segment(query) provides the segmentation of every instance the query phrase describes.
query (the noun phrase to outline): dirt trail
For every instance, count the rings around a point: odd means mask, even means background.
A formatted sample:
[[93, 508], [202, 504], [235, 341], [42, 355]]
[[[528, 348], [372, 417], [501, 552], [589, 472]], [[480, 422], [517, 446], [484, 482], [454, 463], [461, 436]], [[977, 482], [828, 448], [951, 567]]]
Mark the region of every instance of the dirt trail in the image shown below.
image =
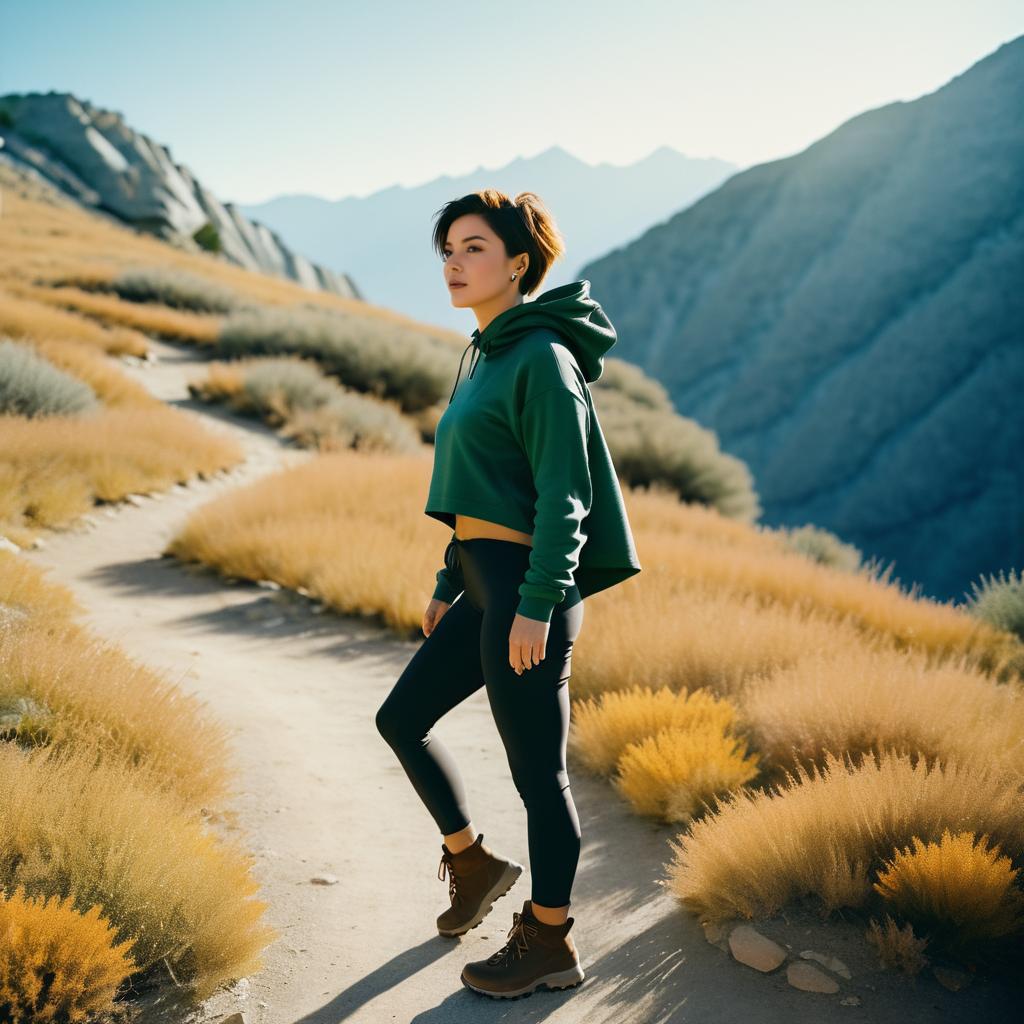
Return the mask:
[[[838, 995], [803, 994], [787, 985], [784, 971], [765, 977], [707, 942], [700, 927], [657, 886], [673, 829], [654, 826], [628, 813], [609, 787], [570, 767], [584, 842], [573, 898], [574, 934], [589, 978], [576, 990], [537, 993], [513, 1002], [490, 1001], [465, 989], [458, 978], [463, 962], [489, 955], [500, 946], [531, 886], [528, 870], [480, 927], [458, 940], [438, 936], [434, 917], [448, 905], [447, 884], [436, 879], [441, 840], [397, 761], [375, 729], [373, 716], [416, 647], [372, 623], [315, 611], [303, 597], [246, 584], [232, 586], [159, 555], [190, 511], [226, 491], [312, 456], [282, 444], [269, 429], [188, 399], [186, 379], [202, 370], [202, 355], [155, 341], [157, 364], [127, 368], [155, 394], [240, 439], [249, 457], [232, 473], [96, 517], [94, 526], [50, 537], [45, 547], [25, 554], [77, 594], [93, 628], [201, 697], [232, 728], [238, 828], [254, 854], [269, 920], [283, 936], [265, 951], [266, 969], [209, 1000], [194, 1019], [211, 1022], [240, 1009], [248, 1024], [506, 1021], [672, 1022], [899, 1021], [1010, 1020], [1002, 987], [979, 984], [955, 995], [922, 978], [915, 996], [907, 983], [878, 971], [858, 928], [840, 923], [824, 929], [809, 912], [795, 911], [758, 927], [794, 950], [818, 949], [841, 957], [854, 973]], [[441, 721], [436, 729], [458, 757], [476, 813], [474, 821], [490, 844], [528, 865], [525, 812], [511, 779], [483, 689]], [[321, 872], [339, 876], [334, 886], [310, 883]], [[839, 1004], [853, 994], [861, 1005]]]

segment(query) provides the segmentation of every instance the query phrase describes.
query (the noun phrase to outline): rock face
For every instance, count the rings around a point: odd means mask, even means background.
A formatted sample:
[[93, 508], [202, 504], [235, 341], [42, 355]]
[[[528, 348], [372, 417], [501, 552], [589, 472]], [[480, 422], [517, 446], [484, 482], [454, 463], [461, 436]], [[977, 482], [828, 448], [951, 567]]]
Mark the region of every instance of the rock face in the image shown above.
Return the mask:
[[926, 596], [961, 602], [978, 576], [1024, 566], [1024, 286], [1024, 131], [1024, 36], [1004, 45], [929, 95], [860, 113], [800, 153], [745, 169], [675, 216], [580, 271], [618, 330], [617, 356], [637, 364], [666, 387], [678, 412], [717, 432], [722, 448], [750, 466], [768, 526], [819, 525], [888, 565], [904, 585], [918, 583]]
[[172, 161], [170, 150], [128, 126], [118, 112], [103, 110], [68, 93], [50, 92], [0, 95], [0, 131], [3, 159], [34, 170], [82, 204], [182, 247], [198, 250], [202, 247], [194, 237], [198, 231], [204, 240], [217, 238], [222, 256], [241, 267], [294, 280], [306, 287], [358, 299], [363, 298], [350, 277], [316, 265], [288, 248], [274, 231], [241, 215], [231, 203], [222, 203], [183, 166]]

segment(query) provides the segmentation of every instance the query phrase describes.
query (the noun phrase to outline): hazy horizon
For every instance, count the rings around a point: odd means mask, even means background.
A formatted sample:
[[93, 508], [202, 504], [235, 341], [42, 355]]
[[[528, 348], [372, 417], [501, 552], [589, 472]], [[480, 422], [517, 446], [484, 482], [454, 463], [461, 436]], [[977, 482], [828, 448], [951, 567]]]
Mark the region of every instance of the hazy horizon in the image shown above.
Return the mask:
[[130, 126], [164, 145], [221, 199], [249, 206], [283, 194], [313, 194], [334, 200], [501, 166], [558, 145], [586, 163], [633, 164], [664, 144], [695, 158], [715, 157], [744, 167], [796, 153], [864, 110], [930, 93], [1024, 30], [1024, 7], [1004, 0], [985, 0], [969, 7], [946, 2], [824, 7], [802, 0], [763, 4], [742, 0], [726, 5], [639, 0], [630, 5], [521, 2], [513, 7], [486, 1], [445, 20], [435, 8], [399, 0], [368, 6], [344, 2], [224, 2], [132, 5], [116, 0], [79, 5], [40, 0], [30, 5], [6, 5], [0, 49], [0, 93], [65, 90], [98, 106], [122, 112]]

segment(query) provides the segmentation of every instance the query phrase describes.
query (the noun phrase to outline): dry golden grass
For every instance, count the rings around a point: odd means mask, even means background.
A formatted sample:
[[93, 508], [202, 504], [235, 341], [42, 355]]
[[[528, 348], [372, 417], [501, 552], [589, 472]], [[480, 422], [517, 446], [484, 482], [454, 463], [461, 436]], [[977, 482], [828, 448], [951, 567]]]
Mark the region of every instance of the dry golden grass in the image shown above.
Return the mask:
[[205, 367], [203, 376], [189, 381], [190, 392], [200, 395], [205, 401], [221, 401], [238, 396], [243, 392], [246, 368], [256, 362], [256, 359], [241, 359], [233, 361], [214, 360]]
[[92, 634], [73, 620], [80, 610], [70, 590], [47, 579], [40, 568], [7, 551], [0, 551], [0, 715], [26, 701], [41, 709], [18, 730], [17, 740], [25, 745], [44, 744], [57, 748], [86, 747], [153, 774], [152, 785], [171, 787], [194, 807], [211, 806], [226, 795], [228, 779], [227, 753], [229, 730], [209, 715], [200, 699], [179, 689], [167, 676], [127, 656], [117, 645]]
[[152, 774], [154, 786], [170, 787], [197, 807], [210, 804], [225, 795], [229, 777], [224, 753], [229, 739], [227, 727], [208, 715], [204, 705], [157, 672], [128, 657], [117, 645], [91, 634], [73, 622], [54, 622], [37, 615], [26, 620], [0, 621], [0, 715], [26, 707], [25, 721], [9, 726], [21, 746], [88, 749]]
[[695, 815], [715, 807], [719, 796], [736, 790], [758, 774], [758, 757], [748, 752], [745, 740], [706, 722], [682, 728], [673, 726], [626, 746], [617, 763], [617, 773], [612, 780], [614, 788], [628, 800], [637, 813], [669, 822], [689, 822]]
[[19, 620], [29, 616], [37, 616], [44, 621], [54, 624], [61, 623], [85, 612], [69, 589], [48, 579], [39, 567], [6, 550], [0, 550], [0, 612]]
[[[636, 532], [643, 572], [628, 581], [586, 599], [586, 623], [574, 650], [573, 696], [589, 697], [638, 685], [676, 690], [706, 688], [722, 696], [738, 695], [748, 677], [792, 664], [810, 652], [852, 648], [861, 644], [893, 646], [890, 637], [866, 635], [860, 627], [830, 611], [815, 612], [799, 606], [765, 603], [760, 597], [674, 579], [674, 566], [656, 561], [657, 540]], [[639, 495], [626, 493], [627, 506], [636, 501]], [[741, 550], [729, 557], [743, 558]]]
[[31, 894], [71, 893], [79, 911], [98, 904], [114, 927], [119, 941], [130, 940], [130, 954], [142, 973], [164, 960], [180, 983], [191, 986], [196, 999], [205, 999], [223, 983], [262, 968], [261, 950], [279, 934], [261, 921], [268, 904], [252, 898], [259, 890], [252, 856], [228, 839], [211, 834], [195, 812], [173, 792], [153, 787], [145, 775], [113, 760], [97, 762], [94, 751], [84, 747], [75, 751], [24, 750], [13, 744], [0, 744], [0, 832], [4, 837], [5, 856], [0, 863], [0, 887], [9, 891], [19, 883]]
[[139, 383], [119, 370], [108, 358], [77, 343], [52, 339], [41, 339], [19, 338], [17, 342], [31, 348], [39, 355], [55, 365], [89, 384], [100, 400], [110, 407], [164, 408], [166, 404], [154, 397]]
[[273, 580], [293, 590], [301, 587], [333, 608], [346, 614], [376, 616], [399, 632], [417, 629], [450, 533], [415, 507], [429, 461], [416, 456], [378, 456], [350, 450], [322, 455], [301, 466], [278, 473], [217, 499], [194, 512], [165, 551], [185, 561], [200, 561], [231, 577]]
[[[0, 186], [3, 192], [4, 245], [0, 247], [0, 285], [67, 285], [110, 282], [123, 270], [151, 266], [183, 269], [230, 287], [244, 299], [271, 305], [313, 304], [326, 309], [379, 317], [383, 322], [406, 325], [422, 329], [426, 326], [398, 312], [362, 301], [305, 288], [296, 282], [243, 268], [211, 253], [185, 251], [154, 237], [60, 200], [46, 202], [32, 185], [27, 187], [12, 170], [0, 165]], [[428, 326], [430, 334], [448, 339], [461, 349], [466, 343], [461, 333]]]
[[74, 313], [23, 297], [24, 286], [17, 283], [0, 281], [0, 335], [7, 335], [15, 339], [27, 339], [37, 343], [46, 340], [70, 342], [112, 355], [128, 354], [140, 357], [145, 355], [149, 347], [144, 335], [136, 331], [123, 328], [109, 330], [94, 322]]
[[136, 303], [121, 298], [116, 295], [90, 292], [74, 286], [36, 286], [20, 285], [20, 294], [39, 303], [88, 315], [106, 326], [126, 328], [167, 339], [210, 346], [216, 341], [223, 317], [173, 309], [161, 305]]
[[[673, 503], [675, 525], [645, 533], [647, 519], [663, 524], [669, 517], [667, 496], [626, 488], [624, 494], [644, 571], [636, 577], [588, 599], [588, 626], [578, 642], [574, 694], [582, 697], [635, 685], [694, 689], [704, 686], [725, 697], [739, 690], [747, 677], [795, 662], [809, 652], [883, 646], [925, 650], [938, 658], [965, 655], [980, 663], [992, 663], [1021, 647], [1012, 635], [995, 630], [952, 606], [912, 599], [891, 585], [826, 568], [778, 547], [779, 541], [701, 508]], [[304, 587], [339, 611], [380, 616], [402, 631], [417, 631], [449, 533], [422, 512], [430, 470], [429, 457], [334, 453], [226, 496], [209, 511], [198, 511], [169, 549], [180, 558], [205, 562], [232, 576], [273, 579], [290, 588]], [[714, 521], [722, 524], [723, 541], [714, 544]], [[694, 560], [707, 568], [707, 580], [696, 573]], [[695, 540], [685, 533], [692, 522]]]
[[127, 953], [129, 941], [114, 945], [114, 931], [97, 904], [82, 913], [74, 908], [74, 896], [28, 899], [20, 884], [10, 896], [0, 895], [0, 933], [6, 939], [0, 947], [0, 1004], [4, 1009], [4, 1020], [16, 1024], [47, 1021], [86, 1022], [113, 1010], [118, 987], [136, 968]]
[[1024, 855], [1024, 809], [1019, 796], [1019, 779], [996, 769], [950, 763], [928, 766], [924, 760], [888, 752], [856, 764], [827, 754], [824, 768], [796, 769], [790, 785], [765, 794], [740, 790], [725, 799], [717, 813], [691, 823], [687, 831], [669, 840], [674, 855], [668, 866], [668, 887], [683, 906], [706, 920], [718, 921], [734, 917], [751, 918], [775, 913], [790, 900], [806, 893], [816, 894], [827, 911], [843, 906], [860, 907], [872, 892], [870, 875], [916, 835], [927, 841], [938, 840], [946, 827], [988, 835], [1012, 858]]
[[0, 521], [23, 527], [57, 527], [67, 524], [91, 508], [95, 501], [117, 501], [129, 494], [163, 490], [196, 474], [205, 476], [243, 460], [244, 454], [238, 443], [225, 435], [208, 431], [195, 418], [175, 409], [159, 406], [140, 408], [111, 408], [95, 416], [28, 418], [12, 416], [0, 416]]
[[569, 737], [569, 750], [592, 773], [608, 776], [612, 774], [620, 757], [627, 746], [669, 727], [684, 729], [707, 728], [720, 732], [732, 730], [736, 717], [736, 708], [731, 702], [718, 698], [704, 690], [674, 692], [666, 686], [655, 692], [649, 687], [636, 686], [626, 690], [606, 692], [597, 697], [576, 701], [571, 709], [573, 728]]
[[1020, 871], [1013, 868], [1010, 858], [987, 846], [986, 837], [979, 838], [969, 831], [954, 835], [945, 830], [940, 841], [926, 843], [916, 836], [912, 837], [913, 849], [898, 850], [891, 861], [887, 861], [873, 885], [898, 915], [931, 934], [939, 934], [944, 948], [971, 948], [977, 944], [1021, 933], [1024, 929], [1024, 895], [1015, 883]]
[[[751, 543], [737, 542], [736, 523], [717, 540], [706, 507], [678, 503], [676, 529], [646, 529], [645, 517], [651, 513], [664, 523], [663, 503], [672, 499], [662, 493], [634, 494], [628, 511], [645, 569], [666, 566], [676, 587], [691, 583], [707, 588], [753, 596], [765, 604], [786, 605], [819, 613], [831, 611], [863, 629], [865, 634], [888, 635], [900, 648], [915, 648], [941, 655], [971, 653], [986, 670], [1000, 666], [1014, 640], [948, 604], [903, 592], [897, 584], [871, 579], [866, 575], [839, 571], [784, 549], [780, 538], [775, 549], [760, 531], [752, 531]], [[626, 583], [640, 584], [643, 574]]]
[[824, 752], [859, 754], [887, 749], [967, 764], [1001, 764], [1024, 779], [1024, 688], [1016, 680], [1000, 685], [971, 664], [948, 662], [932, 666], [922, 653], [850, 647], [828, 654], [810, 653], [793, 664], [749, 683], [740, 702], [742, 726], [750, 731], [755, 746], [776, 766], [792, 767], [797, 762], [822, 764]]

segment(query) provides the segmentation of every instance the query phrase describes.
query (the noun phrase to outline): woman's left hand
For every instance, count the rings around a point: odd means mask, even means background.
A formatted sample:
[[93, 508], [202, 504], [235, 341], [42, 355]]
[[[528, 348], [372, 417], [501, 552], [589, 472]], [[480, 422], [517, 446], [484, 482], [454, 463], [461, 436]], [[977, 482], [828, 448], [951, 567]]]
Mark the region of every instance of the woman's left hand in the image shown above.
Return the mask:
[[516, 613], [509, 637], [509, 661], [512, 668], [519, 674], [539, 663], [546, 656], [546, 642], [550, 627], [549, 623], [523, 616]]

